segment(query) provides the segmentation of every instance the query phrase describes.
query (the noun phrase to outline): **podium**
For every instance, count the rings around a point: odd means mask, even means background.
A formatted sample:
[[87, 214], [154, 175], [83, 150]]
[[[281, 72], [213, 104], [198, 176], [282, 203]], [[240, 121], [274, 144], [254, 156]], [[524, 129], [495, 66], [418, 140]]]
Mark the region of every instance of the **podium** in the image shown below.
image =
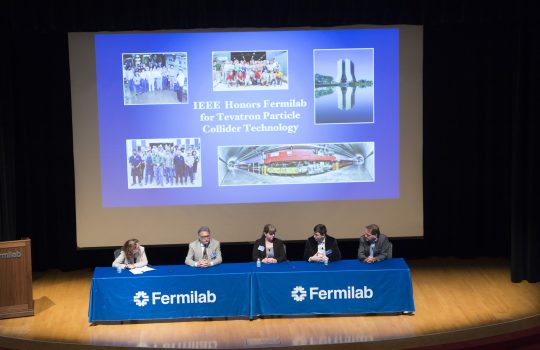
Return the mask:
[[32, 316], [34, 313], [34, 308], [32, 286], [31, 245], [30, 238], [16, 241], [8, 241], [0, 242], [0, 319], [7, 318], [27, 316]]

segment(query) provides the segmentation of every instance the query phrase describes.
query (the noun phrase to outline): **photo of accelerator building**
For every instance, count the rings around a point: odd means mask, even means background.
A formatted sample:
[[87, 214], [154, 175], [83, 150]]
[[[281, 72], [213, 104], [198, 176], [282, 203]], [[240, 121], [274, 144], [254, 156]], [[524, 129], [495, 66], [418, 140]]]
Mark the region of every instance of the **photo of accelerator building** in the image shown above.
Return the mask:
[[349, 59], [339, 59], [337, 63], [337, 72], [336, 81], [341, 83], [342, 84], [346, 84], [353, 83], [357, 82], [354, 73], [354, 63]]

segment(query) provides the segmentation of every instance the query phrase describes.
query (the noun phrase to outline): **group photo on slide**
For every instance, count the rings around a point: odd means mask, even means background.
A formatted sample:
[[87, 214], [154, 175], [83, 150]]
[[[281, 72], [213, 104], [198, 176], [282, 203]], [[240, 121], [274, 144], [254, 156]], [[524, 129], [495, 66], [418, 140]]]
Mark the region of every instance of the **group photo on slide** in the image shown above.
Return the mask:
[[168, 53], [126, 53], [122, 55], [123, 67], [123, 77], [124, 105], [165, 104], [188, 103], [188, 85], [187, 52], [170, 52]]
[[261, 90], [284, 90], [288, 89], [289, 82], [288, 75], [288, 51], [282, 50], [269, 50], [265, 51], [239, 52], [224, 51], [216, 52], [212, 52], [213, 75], [213, 91], [238, 91]]
[[185, 187], [202, 186], [201, 151], [200, 138], [179, 138], [177, 139], [158, 139], [126, 140], [126, 147], [128, 158], [128, 178], [127, 182], [130, 189], [142, 189], [172, 187]]

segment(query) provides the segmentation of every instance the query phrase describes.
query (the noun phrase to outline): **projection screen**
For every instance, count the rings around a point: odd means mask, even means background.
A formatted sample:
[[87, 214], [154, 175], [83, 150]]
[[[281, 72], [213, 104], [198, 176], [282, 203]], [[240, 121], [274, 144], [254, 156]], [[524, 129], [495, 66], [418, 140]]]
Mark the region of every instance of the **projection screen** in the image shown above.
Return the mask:
[[413, 26], [366, 28], [339, 28], [319, 30], [251, 30], [184, 32], [69, 33], [69, 42], [76, 194], [77, 243], [80, 248], [118, 246], [128, 238], [137, 237], [146, 245], [184, 244], [193, 240], [199, 226], [208, 225], [216, 238], [223, 242], [249, 242], [259, 237], [264, 224], [271, 223], [277, 227], [279, 237], [285, 240], [302, 240], [310, 235], [315, 224], [324, 223], [332, 236], [339, 238], [357, 238], [367, 224], [377, 223], [389, 237], [423, 236], [422, 165], [422, 27]]

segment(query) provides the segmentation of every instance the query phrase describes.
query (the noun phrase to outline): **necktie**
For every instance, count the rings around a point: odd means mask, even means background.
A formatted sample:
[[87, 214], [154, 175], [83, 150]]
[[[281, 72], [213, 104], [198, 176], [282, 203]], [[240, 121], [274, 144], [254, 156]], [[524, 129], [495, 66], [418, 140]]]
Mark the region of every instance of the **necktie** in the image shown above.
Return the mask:
[[208, 259], [207, 250], [206, 245], [203, 250], [203, 259], [206, 260]]
[[370, 245], [370, 257], [373, 257], [374, 256], [375, 242], [373, 241]]

